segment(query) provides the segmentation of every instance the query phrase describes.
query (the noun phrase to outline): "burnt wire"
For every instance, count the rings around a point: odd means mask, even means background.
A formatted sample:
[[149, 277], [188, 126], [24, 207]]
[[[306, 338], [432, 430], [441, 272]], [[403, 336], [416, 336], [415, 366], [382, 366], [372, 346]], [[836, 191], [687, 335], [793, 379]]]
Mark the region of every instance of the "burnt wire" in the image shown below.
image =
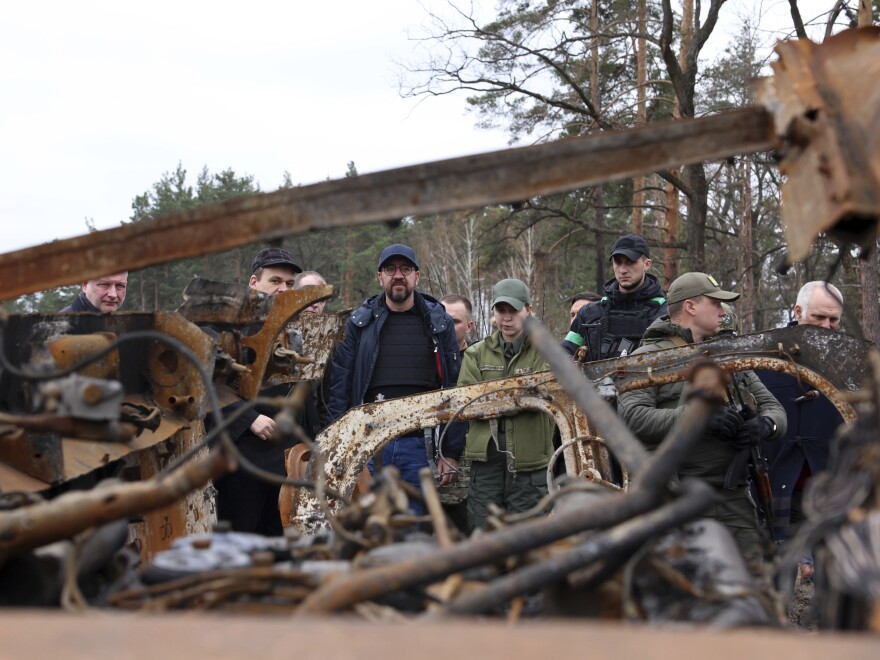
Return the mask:
[[165, 344], [181, 354], [194, 366], [205, 386], [211, 408], [211, 414], [218, 428], [223, 427], [223, 441], [228, 440], [220, 411], [219, 400], [211, 378], [197, 356], [180, 340], [155, 330], [138, 330], [125, 333], [97, 352], [83, 359], [66, 369], [52, 372], [44, 371], [37, 372], [19, 368], [11, 363], [3, 348], [6, 327], [5, 318], [0, 323], [0, 365], [6, 371], [17, 378], [29, 382], [37, 382], [65, 377], [99, 360], [127, 342], [142, 340], [153, 340]]
[[[5, 319], [0, 319], [0, 366], [12, 376], [28, 382], [37, 382], [65, 377], [99, 360], [125, 343], [134, 341], [151, 340], [167, 345], [185, 357], [196, 369], [205, 387], [215, 427], [204, 439], [160, 472], [157, 478], [162, 479], [174, 468], [179, 467], [194, 456], [199, 450], [219, 436], [225, 449], [244, 471], [259, 479], [275, 484], [318, 489], [313, 482], [289, 479], [261, 469], [256, 466], [244, 457], [229, 436], [227, 430], [229, 425], [243, 413], [261, 401], [248, 402], [226, 420], [222, 414], [216, 389], [210, 376], [198, 357], [180, 340], [155, 330], [138, 330], [125, 333], [97, 352], [83, 359], [66, 369], [55, 371], [32, 371], [17, 367], [10, 362], [3, 347], [6, 327]], [[347, 498], [327, 488], [326, 493], [347, 503]]]
[[[212, 429], [197, 443], [183, 454], [167, 465], [158, 473], [157, 478], [162, 479], [194, 457], [199, 452], [209, 445], [237, 419], [257, 405], [278, 405], [278, 398], [265, 398], [265, 397], [243, 402], [232, 414], [225, 416], [221, 426]], [[231, 459], [235, 461], [243, 471], [263, 481], [281, 486], [288, 486], [316, 491], [320, 490], [317, 483], [309, 480], [292, 479], [265, 470], [260, 468], [244, 457], [233, 441], [231, 447], [224, 445], [224, 449], [228, 450]], [[313, 448], [313, 443], [297, 423], [290, 431], [302, 442]], [[350, 500], [334, 489], [325, 486], [324, 492], [348, 505]]]
[[223, 416], [223, 420], [222, 424], [212, 429], [199, 441], [184, 453], [170, 462], [157, 474], [157, 478], [162, 479], [179, 467], [190, 460], [199, 452], [208, 446], [224, 431], [234, 422], [246, 412], [263, 401], [259, 400], [246, 401], [230, 415]]
[[554, 377], [549, 377], [545, 380], [528, 386], [519, 386], [500, 388], [493, 390], [489, 392], [485, 392], [469, 400], [457, 409], [449, 420], [445, 424], [438, 441], [438, 454], [441, 461], [452, 469], [457, 474], [461, 475], [461, 470], [448, 463], [443, 453], [443, 443], [448, 429], [454, 423], [464, 410], [478, 401], [489, 396], [502, 392], [508, 391], [531, 390], [552, 381]]
[[[556, 449], [551, 457], [546, 470], [546, 479], [549, 492], [553, 492], [560, 489], [554, 482], [554, 469], [559, 457], [563, 454], [566, 449], [584, 441], [605, 443], [601, 438], [591, 435], [584, 435], [572, 438], [564, 442]], [[583, 476], [591, 483], [598, 486], [603, 486], [612, 490], [624, 491], [624, 489], [617, 485], [599, 477], [592, 475], [588, 473]]]

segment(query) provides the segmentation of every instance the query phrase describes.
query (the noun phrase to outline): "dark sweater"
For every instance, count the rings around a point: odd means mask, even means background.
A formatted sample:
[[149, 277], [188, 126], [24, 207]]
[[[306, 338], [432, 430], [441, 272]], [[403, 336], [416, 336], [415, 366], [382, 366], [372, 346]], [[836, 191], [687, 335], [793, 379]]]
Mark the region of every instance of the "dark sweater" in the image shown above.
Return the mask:
[[365, 398], [367, 402], [374, 401], [381, 393], [383, 400], [438, 389], [440, 384], [433, 344], [424, 324], [423, 315], [414, 307], [405, 312], [394, 312], [389, 310], [389, 315], [382, 328], [379, 341], [379, 352]]

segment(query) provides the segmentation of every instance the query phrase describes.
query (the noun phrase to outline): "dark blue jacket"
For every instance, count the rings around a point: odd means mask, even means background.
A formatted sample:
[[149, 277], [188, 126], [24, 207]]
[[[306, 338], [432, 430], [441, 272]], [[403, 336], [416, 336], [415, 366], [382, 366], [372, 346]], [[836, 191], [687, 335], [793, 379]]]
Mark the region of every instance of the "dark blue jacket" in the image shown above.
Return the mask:
[[755, 371], [757, 375], [786, 411], [788, 426], [786, 433], [778, 440], [763, 444], [762, 449], [769, 462], [769, 475], [773, 494], [774, 524], [774, 535], [777, 540], [788, 538], [791, 519], [791, 502], [792, 494], [805, 464], [809, 466], [810, 475], [815, 475], [825, 470], [828, 464], [829, 448], [838, 427], [844, 420], [833, 404], [810, 385], [790, 375], [771, 371]]
[[[330, 375], [330, 387], [328, 407], [331, 421], [339, 418], [350, 408], [362, 404], [371, 380], [378, 355], [380, 333], [389, 312], [384, 303], [384, 292], [367, 299], [348, 319], [343, 340], [334, 353]], [[424, 314], [427, 328], [438, 356], [441, 370], [441, 387], [455, 387], [461, 366], [460, 353], [455, 334], [453, 321], [446, 313], [444, 308], [434, 297], [415, 291], [415, 304]], [[448, 430], [442, 453], [451, 458], [458, 458], [463, 448], [465, 424], [456, 425]]]

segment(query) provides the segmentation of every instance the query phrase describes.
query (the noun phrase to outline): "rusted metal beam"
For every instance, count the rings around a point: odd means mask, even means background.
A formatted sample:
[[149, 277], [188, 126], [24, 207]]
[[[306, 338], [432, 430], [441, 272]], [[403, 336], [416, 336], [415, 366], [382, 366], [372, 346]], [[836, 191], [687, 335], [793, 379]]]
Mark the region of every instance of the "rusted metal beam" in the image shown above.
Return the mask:
[[641, 470], [648, 459], [648, 452], [636, 437], [620, 420], [616, 413], [597, 391], [595, 385], [584, 378], [570, 358], [560, 346], [558, 340], [552, 336], [543, 324], [533, 317], [528, 317], [524, 326], [533, 344], [554, 372], [560, 385], [585, 414], [626, 469], [632, 473]]
[[784, 372], [796, 377], [813, 386], [831, 400], [847, 421], [855, 420], [855, 411], [841, 393], [857, 390], [869, 375], [867, 357], [871, 344], [843, 333], [808, 325], [799, 326], [734, 337], [722, 337], [683, 347], [585, 364], [583, 369], [589, 379], [597, 381], [607, 376], [611, 378], [618, 393], [683, 380], [689, 366], [695, 359], [708, 358], [727, 371], [759, 370], [763, 369]]
[[280, 333], [287, 328], [288, 324], [294, 316], [310, 306], [317, 300], [329, 297], [334, 289], [330, 284], [301, 290], [285, 291], [275, 296], [269, 313], [260, 330], [256, 334], [241, 338], [242, 347], [253, 351], [254, 361], [248, 364], [249, 371], [239, 377], [239, 391], [242, 397], [249, 399], [257, 397], [273, 355], [273, 346]]
[[481, 613], [501, 605], [516, 596], [526, 594], [560, 581], [573, 572], [610, 557], [619, 560], [621, 555], [628, 556], [650, 538], [693, 520], [716, 502], [716, 493], [708, 484], [696, 480], [685, 483], [679, 498], [648, 513], [642, 514], [589, 538], [575, 547], [496, 579], [484, 589], [466, 594], [449, 603], [443, 610], [450, 614], [459, 615]]
[[241, 198], [0, 255], [0, 300], [127, 269], [131, 270], [323, 228], [349, 226], [415, 215], [422, 215], [483, 206], [571, 190], [683, 164], [770, 149], [775, 143], [771, 117], [761, 108], [750, 108], [693, 120], [660, 122], [649, 126], [440, 161]]
[[875, 244], [880, 213], [880, 45], [880, 27], [844, 31], [818, 44], [805, 39], [780, 41], [775, 48], [779, 58], [773, 65], [773, 76], [756, 81], [757, 101], [772, 111], [777, 134], [786, 139], [779, 170], [788, 178], [782, 189], [782, 215], [791, 264], [806, 257], [816, 237], [824, 232], [867, 249]]
[[[479, 383], [457, 388], [445, 389], [355, 407], [317, 436], [315, 442], [324, 459], [324, 473], [327, 485], [347, 496], [351, 495], [364, 468], [371, 457], [393, 439], [412, 432], [455, 420], [465, 421], [515, 413], [525, 409], [537, 410], [552, 416], [557, 423], [563, 442], [577, 436], [586, 428], [586, 422], [549, 371], [530, 375]], [[293, 493], [295, 517], [282, 522], [293, 524], [303, 532], [312, 533], [324, 525], [320, 505], [312, 491], [299, 489]]]
[[52, 500], [0, 513], [0, 566], [8, 558], [55, 541], [70, 538], [87, 529], [109, 522], [170, 505], [228, 471], [231, 464], [219, 448], [186, 464], [163, 479], [154, 479], [142, 482], [107, 485], [87, 491], [71, 491]]
[[[328, 486], [347, 496], [351, 494], [367, 461], [390, 440], [410, 432], [447, 422], [458, 412], [456, 419], [464, 421], [512, 413], [524, 409], [540, 410], [552, 416], [559, 426], [563, 442], [584, 435], [594, 422], [579, 411], [555, 377], [549, 371], [526, 376], [502, 379], [359, 406], [350, 410], [315, 439], [325, 458], [324, 469]], [[867, 375], [869, 343], [844, 334], [810, 326], [799, 326], [738, 337], [723, 338], [688, 346], [587, 364], [582, 368], [590, 381], [597, 382], [607, 377], [609, 385], [619, 393], [648, 386], [685, 380], [695, 359], [710, 359], [727, 371], [766, 369], [788, 373], [815, 387], [831, 400], [847, 421], [854, 420], [855, 411], [842, 393], [858, 389]], [[295, 517], [284, 521], [310, 532], [323, 525], [319, 507], [310, 492], [301, 490], [295, 494]], [[580, 447], [565, 460], [569, 473], [579, 474], [591, 466], [592, 456]]]

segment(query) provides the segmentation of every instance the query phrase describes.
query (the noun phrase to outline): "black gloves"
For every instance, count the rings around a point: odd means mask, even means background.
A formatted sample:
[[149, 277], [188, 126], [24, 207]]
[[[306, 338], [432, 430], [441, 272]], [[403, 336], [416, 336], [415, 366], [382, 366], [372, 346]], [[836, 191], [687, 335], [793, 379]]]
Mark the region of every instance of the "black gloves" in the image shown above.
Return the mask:
[[744, 421], [737, 431], [734, 443], [738, 448], [746, 448], [757, 445], [771, 436], [773, 431], [773, 423], [766, 417], [755, 416]]
[[737, 435], [744, 422], [742, 417], [734, 408], [723, 406], [715, 413], [710, 421], [708, 429], [709, 433], [723, 439], [733, 440]]

